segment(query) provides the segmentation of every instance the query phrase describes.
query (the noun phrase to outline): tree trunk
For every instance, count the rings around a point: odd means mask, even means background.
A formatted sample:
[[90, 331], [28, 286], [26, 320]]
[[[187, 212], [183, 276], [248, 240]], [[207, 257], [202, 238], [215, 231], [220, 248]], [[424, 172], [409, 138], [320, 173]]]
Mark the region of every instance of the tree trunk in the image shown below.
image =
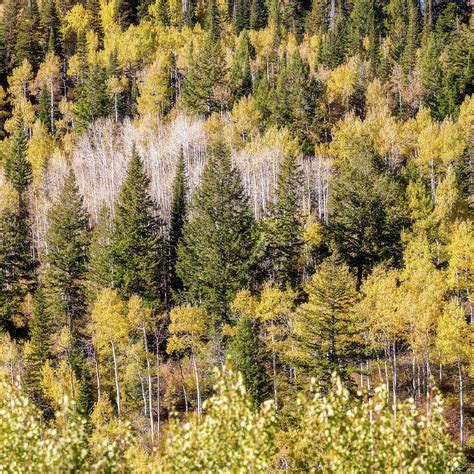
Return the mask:
[[99, 370], [97, 358], [97, 355], [94, 350], [94, 354], [95, 370], [96, 374], [97, 392], [97, 398], [99, 402], [101, 398], [101, 383]]
[[185, 385], [183, 373], [181, 363], [179, 359], [178, 360], [178, 364], [180, 372], [181, 381], [183, 393], [185, 404], [185, 412], [188, 413], [188, 400], [187, 393]]
[[156, 361], [157, 383], [157, 436], [159, 440], [161, 436], [161, 401], [160, 392], [161, 388], [160, 367], [160, 361], [159, 357], [158, 340], [157, 343]]
[[121, 411], [121, 401], [119, 383], [118, 376], [118, 372], [117, 359], [116, 354], [115, 345], [112, 339], [110, 339], [110, 344], [111, 344], [114, 366], [114, 374], [115, 382], [116, 396], [117, 414], [120, 419]]
[[143, 335], [145, 351], [147, 368], [148, 388], [148, 398], [150, 427], [151, 437], [152, 444], [154, 444], [154, 430], [153, 407], [153, 390], [151, 373], [149, 356], [148, 347], [145, 328], [143, 326]]
[[393, 405], [393, 409], [395, 417], [396, 417], [397, 413], [397, 369], [396, 348], [396, 344], [394, 341], [393, 346], [393, 368], [392, 379], [393, 401], [392, 399]]
[[201, 413], [201, 397], [199, 380], [199, 376], [197, 363], [197, 359], [195, 354], [193, 350], [192, 357], [192, 359], [194, 370], [196, 384], [197, 398], [197, 408], [198, 414], [200, 417]]
[[53, 134], [55, 130], [54, 125], [54, 89], [53, 80], [51, 80], [50, 87], [50, 103], [51, 101], [50, 108], [50, 117], [51, 127], [51, 131]]
[[272, 339], [272, 359], [273, 381], [273, 386], [274, 396], [275, 408], [277, 411], [278, 407], [278, 400], [277, 379], [277, 370], [276, 357], [274, 335], [272, 331], [271, 341]]
[[462, 372], [461, 361], [459, 358], [457, 363], [458, 367], [459, 385], [459, 397], [460, 419], [460, 442], [462, 448], [464, 445], [464, 411], [463, 388], [463, 379]]

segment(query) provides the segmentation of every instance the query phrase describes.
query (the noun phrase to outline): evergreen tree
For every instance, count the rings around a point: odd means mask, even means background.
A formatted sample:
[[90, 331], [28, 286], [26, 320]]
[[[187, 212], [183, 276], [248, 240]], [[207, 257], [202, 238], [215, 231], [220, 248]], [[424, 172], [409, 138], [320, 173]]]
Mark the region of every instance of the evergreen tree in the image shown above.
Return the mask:
[[249, 27], [250, 19], [250, 7], [249, 0], [235, 0], [233, 4], [233, 8], [232, 21], [234, 32], [237, 36], [242, 31]]
[[266, 225], [267, 243], [267, 256], [270, 266], [271, 276], [283, 286], [289, 285], [296, 288], [299, 282], [303, 243], [302, 239], [303, 227], [302, 215], [300, 206], [302, 177], [301, 170], [294, 155], [288, 155], [282, 160], [277, 180], [275, 194], [275, 202], [271, 208], [271, 213]]
[[347, 41], [346, 39], [347, 35], [346, 14], [343, 0], [337, 0], [336, 4], [335, 17], [332, 25], [330, 25], [328, 36], [321, 55], [321, 59], [323, 63], [331, 68], [335, 68], [344, 62], [347, 45]]
[[46, 361], [52, 358], [52, 336], [54, 331], [49, 311], [48, 312], [47, 304], [43, 290], [40, 287], [35, 294], [32, 320], [30, 324], [30, 344], [26, 359], [26, 385], [31, 395], [35, 401], [40, 402], [42, 397], [40, 384], [41, 380], [41, 370]]
[[104, 33], [102, 23], [100, 16], [100, 0], [86, 0], [86, 9], [90, 16], [90, 25], [92, 29], [97, 35], [99, 39], [99, 44], [102, 44], [103, 40]]
[[207, 31], [210, 38], [213, 43], [217, 43], [219, 41], [220, 33], [220, 20], [218, 8], [217, 4], [217, 0], [208, 0], [207, 4], [206, 21], [205, 26]]
[[294, 133], [302, 147], [304, 152], [311, 153], [313, 149], [317, 131], [317, 118], [315, 109], [317, 89], [317, 85], [312, 82], [309, 76], [309, 67], [303, 60], [298, 51], [295, 51], [287, 65], [281, 68], [278, 76], [276, 88], [272, 104], [272, 118], [275, 123], [280, 126], [286, 126]]
[[93, 228], [89, 252], [87, 270], [87, 287], [88, 298], [92, 303], [101, 289], [112, 284], [111, 277], [112, 272], [111, 263], [111, 237], [112, 225], [110, 215], [110, 208], [105, 204], [100, 208], [97, 225]]
[[53, 52], [60, 55], [61, 51], [61, 45], [60, 22], [55, 2], [54, 0], [45, 0], [41, 2], [40, 11], [41, 46], [44, 52]]
[[8, 0], [4, 5], [0, 22], [0, 57], [2, 60], [0, 66], [0, 78], [2, 79], [2, 83], [5, 84], [7, 75], [9, 75], [16, 63], [16, 53], [15, 49], [17, 42], [18, 29], [13, 26], [18, 24], [22, 5], [20, 0]]
[[7, 96], [3, 87], [1, 85], [0, 87], [0, 139], [3, 139], [5, 137], [6, 133], [4, 128], [5, 122], [8, 118], [10, 114], [9, 113], [7, 101]]
[[122, 184], [115, 210], [111, 240], [111, 263], [112, 271], [110, 279], [121, 295], [128, 298], [135, 294], [150, 302], [154, 302], [159, 298], [161, 262], [160, 229], [160, 223], [157, 217], [157, 208], [148, 191], [150, 181], [143, 167], [143, 162], [134, 148], [125, 179]]
[[267, 12], [266, 5], [264, 0], [251, 0], [250, 14], [249, 23], [249, 28], [252, 30], [258, 30], [265, 27], [267, 20]]
[[86, 307], [84, 280], [86, 274], [87, 254], [89, 243], [89, 236], [88, 217], [83, 205], [83, 200], [79, 192], [72, 169], [67, 176], [59, 196], [59, 200], [51, 209], [48, 215], [49, 225], [46, 237], [47, 249], [44, 259], [44, 287], [46, 299], [57, 327], [67, 326], [73, 338], [77, 335], [82, 325]]
[[167, 0], [157, 0], [156, 4], [155, 2], [156, 7], [156, 11], [154, 15], [155, 18], [159, 25], [164, 26], [169, 26], [170, 24], [169, 5]]
[[36, 263], [33, 257], [33, 248], [31, 231], [28, 212], [25, 204], [20, 202], [16, 209], [5, 209], [0, 215], [0, 324], [13, 336], [17, 336], [21, 333], [16, 326], [15, 318], [23, 315], [22, 305], [26, 295], [34, 289]]
[[28, 140], [22, 116], [19, 114], [16, 119], [14, 135], [13, 135], [9, 154], [7, 156], [4, 167], [5, 176], [9, 180], [13, 187], [17, 192], [21, 201], [26, 190], [32, 180], [32, 167], [27, 157]]
[[252, 53], [252, 47], [250, 43], [248, 32], [244, 29], [239, 42], [231, 68], [231, 78], [230, 85], [233, 98], [234, 101], [238, 101], [241, 97], [249, 95], [252, 90], [252, 81], [250, 65], [250, 61]]
[[38, 23], [30, 16], [29, 11], [23, 13], [19, 20], [16, 40], [15, 51], [16, 65], [21, 65], [25, 58], [31, 65], [35, 71], [41, 60], [41, 55], [39, 42]]
[[326, 0], [312, 0], [312, 7], [307, 19], [306, 24], [306, 31], [311, 35], [322, 35], [326, 33], [328, 29], [328, 6]]
[[222, 88], [226, 70], [224, 57], [219, 43], [214, 41], [211, 34], [208, 33], [202, 46], [195, 56], [192, 51], [189, 67], [184, 79], [182, 89], [182, 97], [185, 107], [190, 111], [196, 113], [209, 114], [215, 111], [221, 110], [224, 105], [217, 95], [220, 88]]
[[263, 346], [258, 337], [259, 332], [257, 322], [244, 316], [239, 319], [235, 328], [235, 332], [230, 343], [229, 350], [234, 368], [242, 373], [244, 381], [247, 391], [256, 405], [258, 405], [268, 398], [270, 394], [270, 381], [265, 369], [265, 353]]
[[212, 317], [215, 333], [219, 334], [223, 324], [230, 320], [229, 305], [237, 290], [250, 284], [250, 277], [254, 244], [254, 222], [238, 171], [232, 166], [229, 151], [223, 143], [217, 143], [213, 148], [209, 159], [205, 166], [201, 183], [193, 198], [190, 214], [192, 218], [184, 224], [183, 239], [178, 248], [177, 274], [182, 280], [186, 297], [191, 303], [202, 304]]
[[51, 128], [50, 109], [51, 111], [50, 99], [47, 88], [46, 86], [43, 86], [40, 91], [38, 99], [38, 104], [37, 117], [48, 129], [51, 133]]
[[402, 191], [396, 181], [386, 172], [377, 169], [376, 160], [369, 155], [361, 155], [350, 164], [343, 166], [339, 178], [334, 184], [331, 191], [329, 203], [329, 232], [334, 246], [349, 266], [356, 269], [359, 284], [366, 273], [376, 264], [382, 261], [390, 261], [395, 264], [399, 262], [402, 250], [400, 235], [401, 231], [407, 224], [405, 205], [400, 198]]
[[126, 30], [131, 24], [136, 24], [138, 19], [137, 12], [138, 7], [140, 3], [138, 0], [119, 0], [116, 6], [116, 10], [115, 14], [117, 23], [121, 26], [122, 30]]
[[342, 379], [350, 382], [351, 365], [358, 362], [362, 354], [361, 334], [362, 326], [353, 312], [353, 307], [357, 300], [356, 279], [349, 271], [348, 267], [340, 264], [335, 256], [331, 256], [323, 262], [305, 289], [308, 294], [308, 301], [299, 306], [294, 317], [292, 336], [295, 342], [296, 348], [294, 352], [295, 364], [312, 375], [316, 376], [319, 384], [327, 388], [330, 382], [332, 373], [336, 372]]
[[170, 219], [170, 225], [168, 241], [168, 286], [173, 294], [177, 293], [182, 290], [182, 283], [176, 272], [177, 256], [178, 246], [183, 236], [183, 229], [187, 212], [187, 181], [183, 149], [181, 148], [177, 164], [176, 172], [173, 184]]

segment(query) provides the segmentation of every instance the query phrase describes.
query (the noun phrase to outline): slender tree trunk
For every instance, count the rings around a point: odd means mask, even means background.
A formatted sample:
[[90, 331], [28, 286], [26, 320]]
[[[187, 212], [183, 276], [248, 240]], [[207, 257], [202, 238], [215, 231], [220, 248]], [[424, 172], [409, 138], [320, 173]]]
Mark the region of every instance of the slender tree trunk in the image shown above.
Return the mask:
[[117, 414], [120, 419], [121, 411], [121, 401], [119, 384], [118, 375], [118, 369], [115, 345], [112, 339], [110, 339], [110, 343], [111, 345], [113, 358], [114, 368], [114, 374], [115, 382], [116, 396]]
[[464, 445], [464, 410], [463, 387], [463, 379], [462, 372], [461, 361], [462, 360], [458, 359], [457, 366], [458, 366], [459, 388], [459, 398], [460, 420], [460, 442], [462, 448]]
[[55, 130], [54, 123], [54, 89], [53, 80], [51, 80], [50, 85], [50, 103], [51, 101], [50, 108], [50, 117], [51, 127], [51, 131], [53, 134]]
[[198, 414], [200, 417], [201, 413], [201, 395], [200, 390], [199, 375], [198, 370], [197, 359], [195, 354], [193, 350], [192, 357], [192, 359], [194, 370], [196, 386], [197, 396], [197, 406]]
[[413, 352], [412, 359], [412, 380], [413, 398], [416, 405], [417, 396], [416, 391], [416, 370], [415, 355]]
[[157, 436], [159, 440], [161, 436], [161, 393], [160, 395], [161, 387], [160, 366], [160, 362], [158, 344], [158, 340], [157, 343], [156, 361], [157, 383]]
[[96, 376], [97, 392], [97, 398], [99, 402], [101, 398], [101, 383], [99, 369], [96, 351], [94, 349], [94, 359]]
[[275, 408], [277, 411], [278, 407], [278, 399], [277, 378], [277, 365], [275, 347], [275, 341], [273, 331], [272, 332], [271, 338], [272, 342], [272, 359], [273, 381], [273, 386], [274, 396]]
[[140, 383], [142, 398], [143, 402], [144, 414], [144, 418], [148, 417], [147, 416], [147, 400], [143, 378], [140, 374], [139, 377]]
[[183, 373], [181, 363], [179, 359], [178, 360], [178, 364], [180, 372], [181, 381], [183, 393], [185, 404], [185, 412], [188, 413], [188, 400]]
[[387, 399], [389, 399], [390, 389], [389, 376], [388, 369], [388, 365], [387, 358], [389, 357], [388, 350], [388, 346], [386, 346], [385, 351], [384, 363], [385, 375], [385, 382], [387, 393]]
[[153, 387], [151, 373], [149, 354], [146, 334], [145, 327], [142, 328], [143, 334], [144, 343], [145, 351], [147, 368], [148, 388], [148, 396], [150, 428], [152, 445], [154, 443], [154, 430], [153, 407]]

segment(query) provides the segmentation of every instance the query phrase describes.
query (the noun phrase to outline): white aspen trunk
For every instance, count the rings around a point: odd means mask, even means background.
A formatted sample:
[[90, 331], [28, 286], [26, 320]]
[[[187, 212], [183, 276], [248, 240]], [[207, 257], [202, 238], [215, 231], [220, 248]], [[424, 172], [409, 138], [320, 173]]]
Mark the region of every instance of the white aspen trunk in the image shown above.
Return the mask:
[[417, 396], [416, 395], [416, 370], [415, 355], [413, 352], [412, 359], [412, 380], [413, 398], [416, 405]]
[[277, 411], [278, 407], [278, 397], [277, 380], [277, 376], [276, 357], [276, 353], [274, 348], [275, 346], [274, 335], [272, 331], [271, 341], [272, 339], [272, 359], [273, 381], [273, 386], [274, 396], [275, 408]]
[[116, 354], [115, 345], [112, 339], [110, 339], [110, 342], [112, 351], [114, 366], [114, 374], [115, 382], [116, 396], [117, 414], [120, 419], [121, 409], [121, 401], [119, 383], [118, 376], [118, 372], [117, 359]]
[[145, 391], [145, 387], [144, 385], [143, 378], [140, 374], [139, 376], [140, 384], [142, 397], [143, 403], [144, 414], [144, 418], [148, 417], [147, 416], [147, 399]]
[[387, 392], [387, 401], [389, 401], [390, 387], [388, 369], [388, 361], [387, 363], [388, 351], [386, 346], [385, 351], [384, 363], [385, 375], [385, 383]]
[[185, 404], [185, 413], [188, 413], [189, 408], [188, 405], [188, 400], [187, 393], [185, 385], [184, 378], [182, 370], [181, 362], [178, 360], [179, 369], [180, 371], [181, 381], [183, 393]]
[[154, 443], [154, 430], [153, 407], [153, 390], [151, 373], [149, 355], [145, 327], [143, 327], [143, 335], [145, 351], [147, 368], [148, 388], [148, 406], [150, 425], [151, 439], [153, 445]]
[[161, 409], [161, 400], [160, 391], [161, 387], [160, 368], [160, 364], [158, 344], [157, 342], [156, 364], [157, 378], [157, 436], [159, 440], [161, 436], [161, 417], [160, 413]]
[[194, 370], [196, 384], [197, 398], [197, 408], [198, 414], [200, 417], [201, 413], [201, 397], [199, 380], [199, 376], [197, 363], [197, 359], [194, 350], [192, 353], [192, 359]]
[[97, 392], [97, 398], [99, 402], [101, 398], [101, 383], [99, 370], [96, 352], [94, 350], [94, 359], [96, 376]]
[[460, 420], [460, 442], [462, 448], [464, 445], [464, 410], [463, 387], [463, 379], [462, 372], [461, 361], [459, 358], [457, 363], [458, 367], [459, 385], [459, 398]]
[[118, 94], [114, 94], [114, 108], [115, 122], [118, 123]]

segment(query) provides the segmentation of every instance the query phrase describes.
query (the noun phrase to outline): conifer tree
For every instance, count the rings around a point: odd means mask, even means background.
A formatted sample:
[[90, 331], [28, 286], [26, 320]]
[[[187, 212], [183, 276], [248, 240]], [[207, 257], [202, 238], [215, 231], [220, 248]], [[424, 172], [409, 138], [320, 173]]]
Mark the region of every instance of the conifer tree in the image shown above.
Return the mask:
[[241, 31], [249, 27], [250, 13], [250, 5], [249, 0], [235, 0], [233, 6], [232, 22], [235, 34], [239, 35]]
[[254, 403], [258, 405], [270, 396], [270, 381], [265, 369], [265, 352], [258, 338], [259, 332], [257, 322], [243, 315], [239, 320], [235, 328], [235, 332], [230, 343], [229, 350], [234, 368], [242, 373], [246, 388]]
[[208, 34], [210, 38], [213, 43], [217, 43], [219, 41], [220, 33], [220, 18], [217, 4], [217, 0], [208, 0], [207, 3], [206, 22], [205, 26], [207, 30]]
[[250, 14], [249, 21], [249, 28], [252, 30], [258, 30], [265, 27], [267, 19], [267, 12], [266, 5], [264, 0], [251, 0]]
[[142, 161], [134, 147], [125, 179], [121, 187], [115, 210], [111, 240], [111, 280], [121, 295], [128, 298], [135, 294], [150, 302], [156, 301], [159, 297], [161, 264], [161, 239], [156, 205], [149, 194], [149, 185], [150, 181], [144, 169]]
[[126, 30], [131, 24], [136, 24], [138, 18], [137, 15], [137, 9], [140, 3], [136, 0], [118, 0], [116, 8], [116, 17], [117, 23], [121, 26], [122, 30]]
[[266, 230], [268, 240], [267, 256], [270, 267], [271, 276], [283, 286], [289, 285], [296, 288], [299, 283], [300, 270], [303, 247], [303, 224], [300, 199], [300, 192], [302, 181], [302, 174], [296, 158], [292, 155], [287, 155], [282, 161], [277, 179], [275, 194], [275, 201], [271, 208], [270, 218], [267, 223]]
[[27, 156], [28, 140], [22, 116], [19, 114], [16, 119], [15, 126], [15, 131], [12, 139], [10, 151], [7, 156], [4, 169], [6, 178], [8, 179], [18, 194], [20, 202], [23, 198], [26, 190], [32, 180], [32, 168]]
[[184, 79], [182, 87], [182, 98], [185, 106], [189, 111], [208, 115], [214, 111], [221, 110], [223, 105], [216, 95], [223, 84], [226, 70], [223, 54], [219, 43], [213, 40], [212, 34], [208, 33], [202, 46], [197, 54], [191, 53], [191, 57], [190, 64]]
[[108, 286], [112, 283], [111, 277], [112, 271], [110, 259], [111, 257], [111, 237], [112, 225], [110, 215], [110, 210], [108, 206], [104, 204], [99, 211], [98, 222], [92, 231], [92, 235], [89, 250], [87, 270], [87, 291], [89, 300], [94, 301], [101, 289]]
[[187, 212], [187, 181], [184, 156], [183, 149], [181, 148], [177, 163], [176, 172], [173, 184], [171, 207], [169, 235], [168, 240], [168, 261], [167, 265], [168, 269], [168, 285], [172, 293], [178, 293], [182, 288], [182, 283], [176, 272], [177, 256], [178, 246], [183, 236], [183, 229]]
[[250, 61], [252, 52], [248, 32], [244, 29], [239, 42], [231, 68], [231, 80], [230, 85], [233, 98], [234, 101], [238, 101], [241, 97], [249, 95], [252, 90], [252, 81], [250, 65]]
[[322, 35], [326, 33], [328, 29], [328, 6], [326, 0], [313, 0], [311, 10], [308, 16], [306, 24], [306, 30], [309, 34], [313, 35], [317, 34]]
[[15, 49], [17, 41], [18, 30], [12, 25], [16, 25], [20, 18], [21, 6], [21, 0], [9, 0], [4, 5], [0, 22], [0, 57], [2, 60], [0, 66], [0, 72], [3, 77], [3, 83], [12, 70], [16, 63], [16, 53]]
[[37, 402], [41, 400], [41, 389], [40, 385], [41, 379], [41, 369], [47, 360], [52, 357], [52, 337], [54, 330], [44, 293], [40, 286], [36, 291], [35, 296], [32, 320], [30, 324], [30, 344], [26, 359], [26, 384], [29, 392]]
[[45, 0], [41, 2], [40, 9], [41, 46], [44, 52], [48, 52], [55, 53], [59, 55], [61, 51], [60, 21], [58, 15], [56, 5], [54, 0]]
[[254, 243], [254, 222], [238, 171], [232, 166], [229, 151], [223, 143], [217, 143], [213, 148], [204, 169], [201, 183], [193, 198], [190, 212], [191, 218], [184, 226], [183, 239], [178, 248], [177, 273], [183, 283], [186, 298], [193, 304], [201, 303], [211, 316], [215, 332], [218, 334], [223, 324], [230, 320], [229, 305], [237, 291], [249, 284]]
[[48, 129], [51, 133], [50, 126], [51, 126], [50, 113], [51, 108], [50, 103], [49, 95], [46, 86], [43, 86], [40, 90], [38, 98], [38, 102], [37, 117]]
[[9, 116], [8, 106], [7, 103], [7, 96], [3, 87], [1, 85], [0, 87], [0, 139], [4, 138], [6, 134], [4, 127], [5, 122]]
[[33, 257], [33, 248], [31, 231], [28, 212], [25, 204], [21, 203], [14, 209], [4, 209], [0, 215], [0, 324], [14, 337], [20, 334], [15, 323], [15, 317], [23, 315], [22, 304], [26, 295], [34, 289], [36, 263]]
[[334, 255], [323, 262], [306, 288], [308, 295], [308, 301], [299, 306], [295, 314], [292, 324], [292, 334], [296, 343], [295, 364], [312, 374], [317, 376], [318, 383], [327, 387], [333, 372], [337, 373], [342, 379], [349, 380], [351, 364], [356, 363], [361, 355], [360, 346], [361, 342], [360, 335], [362, 327], [351, 309], [357, 300], [356, 285], [356, 279], [349, 271], [348, 266], [340, 264]]
[[400, 260], [402, 250], [400, 238], [400, 233], [407, 224], [405, 204], [399, 197], [402, 192], [398, 183], [386, 172], [379, 172], [369, 156], [362, 156], [354, 159], [353, 163], [342, 167], [340, 177], [333, 185], [329, 202], [329, 234], [335, 247], [349, 266], [356, 269], [359, 283], [368, 270], [374, 265], [385, 260], [390, 261], [395, 264]]
[[87, 256], [89, 241], [89, 232], [88, 217], [83, 205], [83, 200], [79, 192], [72, 169], [66, 178], [57, 203], [52, 207], [48, 215], [49, 225], [46, 237], [47, 251], [44, 257], [44, 287], [46, 300], [53, 316], [57, 327], [67, 326], [73, 338], [75, 338], [82, 324], [86, 306], [84, 280], [86, 274]]

